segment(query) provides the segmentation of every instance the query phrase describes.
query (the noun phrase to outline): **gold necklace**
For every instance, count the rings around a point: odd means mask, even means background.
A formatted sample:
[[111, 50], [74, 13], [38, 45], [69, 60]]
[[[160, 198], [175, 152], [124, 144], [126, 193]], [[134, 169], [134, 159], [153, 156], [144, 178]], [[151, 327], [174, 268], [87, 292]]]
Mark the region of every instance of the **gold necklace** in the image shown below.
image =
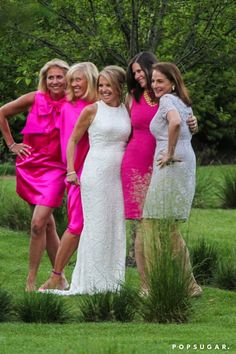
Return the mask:
[[144, 90], [144, 91], [143, 95], [146, 102], [149, 106], [153, 107], [157, 105], [157, 99], [154, 97], [153, 99], [147, 90]]

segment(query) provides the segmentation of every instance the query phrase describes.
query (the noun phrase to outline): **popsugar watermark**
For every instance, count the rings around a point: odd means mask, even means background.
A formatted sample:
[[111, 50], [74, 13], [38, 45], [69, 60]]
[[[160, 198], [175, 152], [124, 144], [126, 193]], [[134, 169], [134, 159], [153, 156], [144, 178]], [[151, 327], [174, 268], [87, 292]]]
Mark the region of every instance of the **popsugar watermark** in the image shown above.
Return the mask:
[[214, 351], [219, 350], [223, 350], [227, 351], [231, 349], [230, 348], [227, 344], [220, 343], [222, 344], [216, 343], [211, 343], [205, 344], [201, 343], [185, 344], [177, 344], [173, 343], [172, 345], [171, 343], [171, 349], [174, 350], [203, 350], [207, 351], [214, 350]]

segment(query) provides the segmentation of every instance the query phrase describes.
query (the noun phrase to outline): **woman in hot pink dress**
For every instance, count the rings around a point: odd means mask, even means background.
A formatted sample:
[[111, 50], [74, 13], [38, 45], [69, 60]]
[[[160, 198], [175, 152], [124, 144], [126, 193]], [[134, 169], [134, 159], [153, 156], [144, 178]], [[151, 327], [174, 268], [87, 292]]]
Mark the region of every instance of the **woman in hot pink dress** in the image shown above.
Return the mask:
[[[11, 152], [17, 155], [16, 164], [16, 172], [17, 194], [34, 207], [31, 225], [31, 234], [29, 256], [29, 271], [26, 286], [27, 291], [35, 290], [35, 285], [36, 277], [41, 258], [46, 247], [52, 264], [54, 264], [56, 254], [59, 244], [59, 239], [56, 231], [54, 219], [52, 215], [53, 208], [60, 206], [64, 193], [64, 181], [66, 170], [61, 158], [60, 139], [59, 131], [57, 127], [57, 122], [60, 116], [62, 107], [66, 101], [65, 96], [66, 81], [65, 76], [69, 67], [67, 63], [57, 58], [46, 63], [40, 72], [40, 80], [37, 92], [32, 92], [22, 96], [16, 100], [6, 104], [0, 109], [0, 125], [5, 140]], [[21, 133], [24, 134], [23, 143], [15, 143], [9, 128], [7, 119], [12, 116], [30, 109], [25, 126]]]
[[[64, 164], [67, 165], [66, 156], [66, 150], [67, 144], [76, 122], [79, 118], [80, 114], [84, 107], [96, 101], [97, 95], [97, 83], [98, 71], [95, 65], [89, 62], [74, 64], [69, 70], [67, 74], [67, 96], [68, 102], [63, 106], [58, 126], [60, 131], [62, 158]], [[54, 268], [49, 279], [40, 287], [41, 290], [46, 289], [65, 289], [66, 285], [62, 272], [65, 266], [74, 252], [78, 247], [80, 236], [83, 226], [83, 212], [81, 202], [80, 185], [67, 184], [67, 200], [68, 222], [68, 226], [62, 237], [55, 261]], [[76, 171], [78, 178], [80, 178], [85, 158], [89, 149], [88, 134], [86, 133], [77, 145], [76, 156], [74, 164], [74, 170]]]

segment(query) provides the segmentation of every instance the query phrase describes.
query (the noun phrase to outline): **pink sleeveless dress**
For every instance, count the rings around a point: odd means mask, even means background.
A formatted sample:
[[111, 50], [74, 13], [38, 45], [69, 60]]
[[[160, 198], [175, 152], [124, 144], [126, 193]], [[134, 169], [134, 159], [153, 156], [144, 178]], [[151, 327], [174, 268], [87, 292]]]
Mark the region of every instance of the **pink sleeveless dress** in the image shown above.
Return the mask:
[[142, 214], [143, 206], [147, 190], [150, 182], [153, 160], [156, 144], [155, 140], [149, 129], [150, 122], [156, 113], [159, 105], [153, 106], [149, 106], [142, 94], [141, 100], [137, 102], [133, 99], [130, 113], [131, 117], [132, 133], [124, 155], [121, 169], [126, 219], [142, 219]]
[[[59, 123], [60, 135], [61, 141], [62, 159], [65, 165], [67, 165], [66, 156], [66, 152], [67, 144], [76, 122], [79, 117], [81, 112], [89, 103], [81, 99], [79, 99], [76, 103], [66, 102], [62, 109], [61, 116]], [[81, 194], [80, 185], [72, 185], [66, 182], [67, 194], [67, 206], [68, 222], [67, 231], [74, 235], [80, 235], [83, 228], [83, 213], [81, 201]], [[88, 133], [86, 133], [77, 145], [75, 163], [75, 170], [79, 178], [81, 174], [85, 158], [89, 149]]]
[[47, 206], [52, 208], [60, 206], [63, 198], [65, 187], [64, 182], [66, 171], [65, 166], [61, 158], [60, 140], [59, 131], [56, 127], [57, 121], [60, 116], [61, 109], [66, 100], [63, 98], [58, 101], [52, 100], [48, 93], [36, 92], [34, 103], [27, 118], [26, 124], [21, 133], [24, 135], [23, 142], [31, 146], [31, 155], [22, 160], [17, 156], [16, 163], [16, 190], [19, 196], [30, 204]]

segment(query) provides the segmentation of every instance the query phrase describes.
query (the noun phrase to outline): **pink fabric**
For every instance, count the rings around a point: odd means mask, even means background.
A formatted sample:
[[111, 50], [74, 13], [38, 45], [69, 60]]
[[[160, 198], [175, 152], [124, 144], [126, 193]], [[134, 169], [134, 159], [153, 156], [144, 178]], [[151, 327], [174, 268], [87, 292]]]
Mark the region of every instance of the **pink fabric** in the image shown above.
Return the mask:
[[60, 116], [60, 112], [63, 105], [66, 102], [65, 97], [58, 101], [53, 101], [47, 93], [37, 92], [35, 95], [35, 100], [27, 119], [26, 124], [22, 132], [24, 135], [23, 142], [31, 146], [31, 155], [23, 159], [17, 158], [16, 163], [16, 190], [19, 196], [30, 204], [37, 205], [42, 205], [54, 208], [60, 206], [63, 198], [65, 188], [64, 181], [66, 170], [61, 158], [60, 140], [59, 131], [56, 127], [57, 120]]
[[[68, 141], [73, 129], [76, 122], [80, 115], [80, 114], [84, 107], [90, 103], [80, 99], [75, 103], [66, 102], [62, 110], [60, 119], [58, 122], [58, 126], [60, 130], [62, 157], [64, 163], [66, 166], [66, 149]], [[80, 235], [83, 227], [83, 213], [81, 201], [80, 186], [76, 186], [67, 184], [67, 202], [68, 224], [67, 230], [72, 234], [76, 235]], [[78, 177], [80, 177], [82, 170], [84, 161], [89, 148], [88, 136], [87, 132], [80, 141], [77, 146], [75, 162], [75, 170], [77, 173]]]
[[142, 96], [139, 103], [138, 103], [133, 99], [131, 110], [131, 118], [132, 132], [131, 137], [126, 149], [122, 163], [121, 171], [124, 197], [125, 207], [125, 215], [127, 219], [140, 219], [142, 216], [142, 211], [145, 198], [151, 175], [154, 154], [156, 143], [154, 138], [149, 129], [149, 125], [156, 112], [157, 112], [158, 106], [152, 107], [148, 105], [143, 96]]

